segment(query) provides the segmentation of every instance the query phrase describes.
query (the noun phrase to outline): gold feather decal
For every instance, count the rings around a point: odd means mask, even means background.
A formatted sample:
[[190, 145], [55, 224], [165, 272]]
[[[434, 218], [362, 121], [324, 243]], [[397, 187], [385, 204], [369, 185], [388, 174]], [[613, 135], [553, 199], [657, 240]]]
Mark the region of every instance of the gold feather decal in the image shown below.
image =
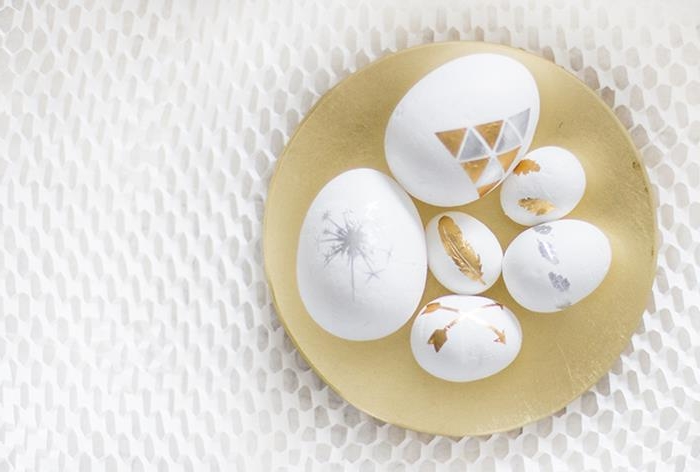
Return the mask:
[[541, 168], [537, 162], [530, 159], [524, 159], [518, 163], [512, 172], [517, 175], [526, 175], [531, 172], [538, 172]]
[[442, 216], [438, 223], [438, 230], [444, 249], [463, 274], [472, 280], [478, 281], [484, 285], [486, 285], [483, 279], [482, 264], [479, 256], [468, 242], [464, 238], [461, 230], [451, 217], [447, 216]]
[[543, 199], [529, 197], [518, 200], [518, 205], [523, 208], [529, 212], [534, 214], [538, 216], [544, 215], [550, 212], [555, 209], [555, 206], [550, 202], [544, 199]]

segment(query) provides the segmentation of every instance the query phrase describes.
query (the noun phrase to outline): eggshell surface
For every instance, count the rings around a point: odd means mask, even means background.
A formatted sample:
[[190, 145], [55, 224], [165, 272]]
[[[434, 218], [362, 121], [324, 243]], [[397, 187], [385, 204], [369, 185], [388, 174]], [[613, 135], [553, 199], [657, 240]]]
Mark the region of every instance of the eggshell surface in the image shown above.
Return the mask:
[[530, 226], [562, 218], [572, 211], [580, 201], [584, 194], [586, 185], [586, 178], [584, 169], [574, 154], [564, 148], [553, 146], [547, 146], [532, 151], [525, 155], [501, 186], [500, 201], [504, 213], [514, 221], [522, 225]]
[[413, 324], [411, 334], [411, 348], [415, 359], [422, 368], [432, 375], [445, 380], [455, 382], [464, 382], [478, 380], [496, 374], [511, 364], [518, 354], [522, 343], [522, 332], [518, 320], [508, 308], [486, 297], [455, 295], [448, 295], [434, 300], [423, 307]]
[[441, 284], [452, 292], [471, 295], [480, 293], [491, 287], [500, 276], [503, 253], [497, 238], [488, 227], [476, 218], [461, 212], [452, 211], [438, 214], [426, 225], [426, 240], [428, 252], [428, 264], [432, 273]]
[[426, 256], [424, 232], [417, 210], [409, 197], [394, 180], [382, 173], [371, 169], [354, 169], [338, 175], [324, 186], [312, 202], [306, 215], [300, 231], [296, 265], [298, 286], [301, 298], [310, 316], [324, 329], [332, 334], [348, 340], [370, 340], [384, 337], [397, 330], [409, 320], [420, 302], [426, 279]]
[[591, 293], [601, 284], [609, 269], [612, 257], [610, 243], [604, 233], [594, 225], [580, 220], [567, 219], [546, 223], [527, 229], [515, 238], [506, 250], [503, 261], [503, 277], [507, 289], [516, 302], [528, 310], [545, 313], [559, 311], [580, 301]]
[[499, 54], [472, 54], [455, 59], [438, 67], [419, 80], [402, 98], [391, 115], [385, 132], [385, 152], [388, 164], [395, 178], [411, 195], [427, 203], [438, 206], [456, 206], [471, 202], [489, 193], [507, 176], [530, 145], [539, 116], [539, 93], [534, 79], [526, 67], [514, 59]]

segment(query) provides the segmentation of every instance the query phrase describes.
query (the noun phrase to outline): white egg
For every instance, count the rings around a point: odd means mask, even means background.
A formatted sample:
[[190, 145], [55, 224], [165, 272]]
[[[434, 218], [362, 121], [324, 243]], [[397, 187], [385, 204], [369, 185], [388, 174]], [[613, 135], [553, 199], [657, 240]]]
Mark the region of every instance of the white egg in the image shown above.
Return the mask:
[[522, 341], [522, 332], [518, 320], [508, 308], [488, 298], [476, 296], [449, 295], [433, 300], [420, 311], [413, 324], [411, 334], [411, 346], [414, 357], [420, 366], [429, 373], [444, 380], [459, 382], [473, 381], [493, 375], [507, 367], [518, 355]]
[[511, 171], [519, 157], [525, 154], [532, 140], [539, 115], [539, 94], [535, 80], [526, 67], [510, 57], [496, 54], [472, 54], [455, 59], [436, 68], [417, 82], [400, 101], [389, 119], [385, 135], [385, 152], [388, 164], [395, 178], [413, 196], [427, 203], [438, 206], [457, 206], [476, 200], [495, 188]]
[[480, 293], [491, 287], [500, 276], [503, 253], [498, 240], [488, 227], [476, 218], [461, 212], [452, 211], [439, 214], [430, 221], [426, 228], [426, 240], [428, 251], [428, 264], [432, 273], [441, 284], [452, 292], [471, 295]]
[[562, 218], [574, 209], [583, 196], [586, 185], [586, 176], [583, 168], [574, 154], [564, 148], [553, 146], [546, 146], [530, 152], [518, 163], [513, 171], [505, 180], [501, 188], [500, 199], [502, 208], [506, 215], [519, 224], [529, 226]]
[[306, 214], [300, 234], [297, 255], [297, 279], [301, 298], [310, 316], [325, 330], [344, 339], [355, 340], [371, 340], [386, 336], [397, 330], [409, 320], [420, 302], [426, 279], [426, 256], [424, 232], [417, 210], [410, 198], [395, 181], [382, 173], [371, 169], [354, 169], [339, 175], [326, 184], [315, 198]]
[[503, 261], [503, 279], [510, 294], [522, 307], [535, 312], [552, 312], [559, 311], [580, 301], [594, 291], [605, 278], [611, 263], [611, 249], [608, 239], [602, 231], [592, 224], [580, 220], [566, 219], [543, 224], [527, 229], [515, 238], [506, 250]]

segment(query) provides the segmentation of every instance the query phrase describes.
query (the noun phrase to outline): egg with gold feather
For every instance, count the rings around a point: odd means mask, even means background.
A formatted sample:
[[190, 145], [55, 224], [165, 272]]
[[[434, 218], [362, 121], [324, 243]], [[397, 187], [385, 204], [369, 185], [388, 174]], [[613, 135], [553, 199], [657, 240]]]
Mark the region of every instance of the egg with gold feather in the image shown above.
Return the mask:
[[495, 235], [486, 225], [477, 219], [463, 212], [451, 211], [436, 215], [426, 226], [426, 241], [428, 252], [428, 264], [432, 273], [441, 284], [452, 292], [471, 295], [480, 293], [491, 287], [496, 281], [501, 273], [502, 249]]

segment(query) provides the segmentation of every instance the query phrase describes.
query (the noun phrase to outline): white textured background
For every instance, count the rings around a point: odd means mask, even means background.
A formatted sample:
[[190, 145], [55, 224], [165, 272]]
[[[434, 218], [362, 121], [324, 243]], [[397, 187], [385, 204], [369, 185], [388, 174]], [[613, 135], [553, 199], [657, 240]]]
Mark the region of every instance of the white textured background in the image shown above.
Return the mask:
[[[118, 1], [29, 1], [0, 2], [0, 470], [362, 470], [462, 471], [467, 464], [482, 470], [700, 470], [700, 244], [700, 3], [696, 1], [573, 1], [369, 2]], [[515, 45], [556, 62], [580, 77], [614, 109], [640, 149], [658, 200], [660, 255], [656, 282], [643, 321], [618, 363], [593, 389], [554, 416], [506, 434], [457, 439], [418, 434], [371, 419], [331, 392], [298, 356], [275, 316], [262, 271], [261, 226], [266, 190], [276, 158], [306, 112], [325, 91], [358, 68], [387, 53], [418, 44], [451, 39], [475, 39]]]

